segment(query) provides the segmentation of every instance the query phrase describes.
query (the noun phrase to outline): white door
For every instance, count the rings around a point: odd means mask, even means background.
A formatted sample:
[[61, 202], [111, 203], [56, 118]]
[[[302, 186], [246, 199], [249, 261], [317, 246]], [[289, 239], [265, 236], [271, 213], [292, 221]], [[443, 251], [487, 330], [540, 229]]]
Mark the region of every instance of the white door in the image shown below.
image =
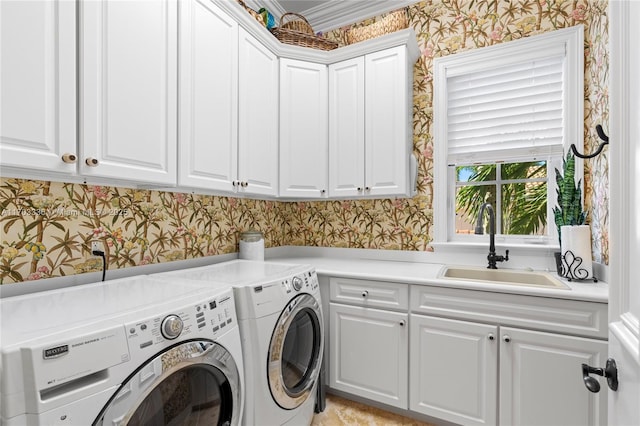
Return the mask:
[[365, 79], [364, 57], [359, 57], [329, 65], [329, 196], [333, 197], [362, 195], [364, 188], [365, 141], [364, 137]]
[[76, 131], [76, 14], [74, 2], [42, 0], [38, 1], [0, 1], [1, 79], [0, 85], [2, 89], [0, 113], [0, 159], [2, 167], [13, 167], [50, 172], [60, 172], [67, 175], [76, 173], [76, 165], [70, 156], [77, 156]]
[[280, 188], [279, 195], [285, 197], [308, 197], [321, 198], [327, 195], [328, 155], [328, 85], [326, 65], [291, 59], [280, 59]]
[[408, 345], [407, 314], [331, 303], [330, 308], [330, 359], [329, 364], [330, 387], [403, 409], [408, 409]]
[[177, 154], [177, 0], [115, 1], [93, 0], [79, 2], [80, 68], [80, 117], [79, 134], [81, 153], [79, 157], [80, 170], [83, 175], [171, 185], [176, 185]]
[[237, 176], [237, 132], [238, 24], [211, 1], [185, 0], [180, 2], [179, 57], [180, 76], [179, 111], [180, 132], [178, 181], [180, 186], [227, 191], [234, 190], [233, 183]]
[[606, 425], [606, 393], [593, 394], [586, 390], [583, 382], [580, 368], [581, 364], [598, 365], [606, 360], [606, 341], [506, 327], [500, 327], [500, 402], [499, 425], [525, 425], [602, 426]]
[[238, 191], [246, 193], [277, 196], [278, 187], [278, 104], [279, 65], [277, 56], [246, 31], [240, 27], [239, 38], [239, 81], [238, 120], [239, 124], [238, 135]]
[[408, 65], [406, 47], [402, 46], [366, 55], [365, 64], [366, 93], [365, 116], [366, 129], [365, 195], [379, 195], [404, 194], [408, 192], [409, 158], [412, 145], [412, 67]]
[[611, 120], [609, 128], [611, 143], [608, 148], [610, 155], [610, 204], [609, 208], [611, 248], [610, 254], [609, 341], [609, 356], [617, 362], [620, 386], [616, 392], [609, 390], [605, 381], [600, 378], [602, 392], [608, 392], [609, 402], [609, 426], [640, 425], [640, 283], [637, 263], [640, 258], [640, 166], [640, 82], [637, 77], [640, 73], [640, 2], [628, 0], [615, 0], [610, 2], [611, 59], [610, 79], [611, 85]]
[[471, 322], [418, 315], [412, 314], [411, 318], [410, 345], [410, 410], [456, 423], [468, 425], [495, 425], [497, 417], [498, 373], [498, 326]]

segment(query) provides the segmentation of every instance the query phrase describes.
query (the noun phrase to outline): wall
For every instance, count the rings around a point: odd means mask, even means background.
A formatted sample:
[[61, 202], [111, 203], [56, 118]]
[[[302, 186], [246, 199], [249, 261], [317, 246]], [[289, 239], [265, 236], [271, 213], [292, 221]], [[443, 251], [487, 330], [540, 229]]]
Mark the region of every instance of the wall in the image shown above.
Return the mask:
[[[110, 269], [236, 252], [238, 233], [249, 228], [265, 232], [265, 246], [295, 245], [428, 251], [432, 224], [431, 203], [433, 191], [432, 165], [433, 141], [430, 133], [432, 116], [432, 61], [436, 57], [578, 24], [585, 24], [585, 151], [590, 152], [599, 142], [593, 127], [600, 122], [607, 130], [608, 118], [608, 26], [606, 1], [526, 0], [516, 2], [479, 0], [435, 0], [418, 3], [408, 9], [410, 24], [416, 31], [422, 54], [414, 71], [414, 150], [419, 162], [418, 195], [410, 199], [395, 199], [286, 203], [167, 192], [0, 178], [0, 241], [0, 283], [4, 284], [100, 270], [100, 260], [90, 256], [88, 241], [97, 236], [105, 242]], [[608, 264], [608, 209], [609, 187], [607, 149], [604, 154], [585, 163], [585, 201], [592, 227], [594, 260]], [[327, 36], [344, 43], [347, 27], [332, 32]], [[356, 24], [365, 25], [382, 17]]]

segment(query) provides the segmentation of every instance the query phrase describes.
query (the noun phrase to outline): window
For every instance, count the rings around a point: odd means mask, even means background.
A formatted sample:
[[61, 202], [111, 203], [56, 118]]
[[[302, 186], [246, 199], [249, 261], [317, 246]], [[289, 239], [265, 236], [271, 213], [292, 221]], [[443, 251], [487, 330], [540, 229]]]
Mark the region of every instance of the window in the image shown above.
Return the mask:
[[583, 26], [576, 26], [493, 46], [468, 51], [436, 59], [434, 63], [434, 173], [435, 191], [434, 204], [435, 242], [472, 241], [480, 237], [473, 235], [480, 206], [485, 202], [492, 203], [496, 216], [496, 233], [505, 241], [555, 244], [558, 236], [551, 211], [555, 203], [555, 168], [561, 168], [563, 152], [573, 143], [581, 148], [583, 137]]

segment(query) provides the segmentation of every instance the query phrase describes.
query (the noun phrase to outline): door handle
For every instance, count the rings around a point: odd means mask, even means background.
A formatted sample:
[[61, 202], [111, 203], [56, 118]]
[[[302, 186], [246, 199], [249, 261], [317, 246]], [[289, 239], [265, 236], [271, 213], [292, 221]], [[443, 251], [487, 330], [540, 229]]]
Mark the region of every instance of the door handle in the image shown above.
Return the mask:
[[585, 385], [590, 392], [597, 393], [600, 391], [600, 382], [595, 378], [590, 376], [590, 374], [594, 374], [604, 376], [607, 380], [608, 385], [611, 390], [617, 391], [618, 387], [618, 381], [617, 366], [614, 359], [610, 358], [607, 361], [604, 369], [596, 367], [592, 367], [584, 363], [582, 365], [583, 380]]

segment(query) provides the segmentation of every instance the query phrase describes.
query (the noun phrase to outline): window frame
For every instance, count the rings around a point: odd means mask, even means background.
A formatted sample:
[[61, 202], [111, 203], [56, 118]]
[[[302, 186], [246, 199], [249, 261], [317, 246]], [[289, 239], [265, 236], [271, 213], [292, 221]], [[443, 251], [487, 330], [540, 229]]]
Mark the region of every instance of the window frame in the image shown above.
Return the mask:
[[[456, 184], [455, 167], [448, 166], [447, 117], [447, 76], [481, 72], [485, 69], [531, 60], [532, 56], [555, 49], [560, 45], [564, 46], [565, 58], [563, 66], [563, 149], [566, 153], [574, 143], [578, 149], [582, 149], [584, 138], [583, 124], [584, 120], [584, 28], [581, 24], [575, 26], [500, 44], [466, 51], [434, 59], [434, 97], [433, 101], [434, 157], [434, 196], [433, 200], [434, 230], [433, 240], [434, 244], [447, 243], [478, 243], [485, 240], [479, 235], [455, 235], [455, 202]], [[555, 157], [537, 158], [547, 161], [548, 183], [547, 224], [548, 232], [547, 236], [525, 236], [497, 235], [497, 240], [515, 244], [532, 244], [548, 246], [558, 246], [557, 230], [553, 220], [552, 209], [556, 202], [555, 167], [561, 168], [562, 159]], [[584, 176], [583, 162], [576, 157], [576, 176]]]

